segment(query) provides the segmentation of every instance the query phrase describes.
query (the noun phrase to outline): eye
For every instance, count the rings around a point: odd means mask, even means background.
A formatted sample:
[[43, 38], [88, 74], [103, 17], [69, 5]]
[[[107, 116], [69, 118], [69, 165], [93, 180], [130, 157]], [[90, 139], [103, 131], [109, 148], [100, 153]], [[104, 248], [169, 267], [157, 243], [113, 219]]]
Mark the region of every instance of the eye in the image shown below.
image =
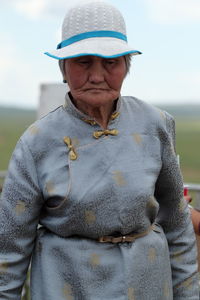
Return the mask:
[[116, 63], [116, 60], [112, 59], [108, 59], [107, 61], [106, 59], [106, 63], [109, 65], [112, 65]]
[[86, 65], [90, 64], [90, 60], [85, 58], [81, 58], [77, 59], [76, 63], [77, 61], [77, 63], [82, 65]]
[[84, 64], [88, 64], [90, 62], [87, 60], [83, 60], [78, 63]]
[[106, 59], [104, 62], [105, 67], [109, 68], [107, 69], [112, 69], [117, 66], [118, 62], [118, 61], [119, 60], [115, 59], [111, 58], [113, 59]]

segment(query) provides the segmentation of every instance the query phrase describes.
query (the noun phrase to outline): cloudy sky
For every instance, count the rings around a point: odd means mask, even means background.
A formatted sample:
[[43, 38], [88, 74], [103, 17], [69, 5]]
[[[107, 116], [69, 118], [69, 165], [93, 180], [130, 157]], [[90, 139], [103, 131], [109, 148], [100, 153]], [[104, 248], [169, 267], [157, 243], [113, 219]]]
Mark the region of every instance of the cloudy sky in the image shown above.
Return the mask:
[[[122, 12], [126, 20], [129, 43], [137, 49], [142, 51], [143, 55], [134, 57], [131, 72], [124, 84], [122, 95], [133, 95], [154, 104], [170, 103], [200, 103], [200, 40], [199, 36], [200, 28], [200, 0], [108, 0], [107, 1], [116, 5]], [[48, 83], [61, 82], [61, 77], [56, 60], [50, 58], [43, 54], [47, 50], [54, 49], [60, 41], [60, 30], [63, 18], [71, 0], [0, 0], [0, 35], [1, 39], [0, 54], [0, 105], [10, 105], [33, 108], [37, 107], [41, 83]], [[79, 1], [73, 0], [73, 4]]]

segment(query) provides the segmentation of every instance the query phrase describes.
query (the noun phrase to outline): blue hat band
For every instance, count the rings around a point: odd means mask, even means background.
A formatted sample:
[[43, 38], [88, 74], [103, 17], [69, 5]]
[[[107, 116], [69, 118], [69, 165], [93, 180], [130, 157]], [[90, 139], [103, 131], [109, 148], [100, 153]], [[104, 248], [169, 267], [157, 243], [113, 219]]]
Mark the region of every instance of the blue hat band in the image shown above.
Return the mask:
[[127, 36], [119, 32], [115, 31], [93, 31], [91, 32], [87, 32], [83, 33], [73, 36], [68, 39], [65, 40], [58, 44], [57, 49], [60, 49], [67, 46], [82, 40], [90, 38], [99, 37], [108, 37], [117, 38], [123, 40], [127, 42]]

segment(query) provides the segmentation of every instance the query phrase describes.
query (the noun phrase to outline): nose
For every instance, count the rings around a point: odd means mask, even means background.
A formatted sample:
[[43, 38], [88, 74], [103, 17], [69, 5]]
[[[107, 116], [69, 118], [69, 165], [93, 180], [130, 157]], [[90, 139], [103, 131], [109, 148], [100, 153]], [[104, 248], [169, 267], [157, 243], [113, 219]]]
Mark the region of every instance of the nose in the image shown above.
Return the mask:
[[96, 84], [100, 83], [104, 81], [105, 71], [104, 67], [101, 61], [95, 61], [95, 63], [94, 61], [90, 67], [89, 74], [89, 79], [90, 83], [94, 83]]

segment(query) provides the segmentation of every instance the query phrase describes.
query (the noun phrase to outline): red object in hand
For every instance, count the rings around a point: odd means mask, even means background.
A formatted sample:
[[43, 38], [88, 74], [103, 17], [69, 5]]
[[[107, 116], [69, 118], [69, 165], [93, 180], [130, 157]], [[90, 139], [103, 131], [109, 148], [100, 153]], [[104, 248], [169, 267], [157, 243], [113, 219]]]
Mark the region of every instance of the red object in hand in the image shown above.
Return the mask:
[[187, 196], [188, 194], [188, 188], [186, 187], [184, 187], [184, 196]]

